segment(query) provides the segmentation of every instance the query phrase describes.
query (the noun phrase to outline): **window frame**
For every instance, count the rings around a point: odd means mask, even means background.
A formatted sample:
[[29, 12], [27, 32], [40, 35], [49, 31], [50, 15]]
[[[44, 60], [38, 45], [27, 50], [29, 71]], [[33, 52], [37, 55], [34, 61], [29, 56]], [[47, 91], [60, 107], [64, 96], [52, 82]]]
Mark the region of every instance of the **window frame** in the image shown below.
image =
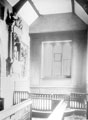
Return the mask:
[[[72, 44], [72, 40], [63, 40], [61, 41], [43, 41], [41, 44], [41, 79], [49, 79], [47, 80], [51, 79], [49, 80], [54, 79], [63, 79], [72, 78], [72, 57], [73, 51]], [[71, 47], [71, 59], [67, 59], [70, 60], [71, 63], [70, 68], [70, 75], [68, 76], [63, 74], [63, 61], [64, 61], [63, 56], [63, 52], [62, 50], [61, 56], [62, 58], [61, 63], [62, 61], [61, 66], [61, 75], [57, 77], [57, 76], [46, 77], [44, 74], [44, 70], [43, 72], [44, 68], [44, 45], [42, 45], [46, 43], [70, 43]], [[54, 53], [57, 54], [58, 54], [58, 53]], [[52, 54], [53, 54], [53, 53], [52, 52]], [[59, 53], [59, 54], [60, 54], [61, 53]]]

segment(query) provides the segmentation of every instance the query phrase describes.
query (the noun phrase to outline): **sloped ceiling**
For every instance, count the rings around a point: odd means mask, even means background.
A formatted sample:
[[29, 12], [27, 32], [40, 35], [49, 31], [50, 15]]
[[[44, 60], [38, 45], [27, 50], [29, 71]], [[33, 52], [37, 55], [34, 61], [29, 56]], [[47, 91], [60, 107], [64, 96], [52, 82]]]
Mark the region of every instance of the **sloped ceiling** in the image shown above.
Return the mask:
[[76, 0], [82, 7], [85, 11], [88, 15], [88, 0]]
[[[27, 0], [28, 1], [32, 1], [35, 6], [38, 10], [40, 14], [50, 14], [61, 13], [72, 12], [71, 0]], [[13, 7], [17, 2], [22, 1], [20, 0], [7, 0]], [[23, 1], [21, 2], [25, 1], [26, 0], [21, 0]]]
[[41, 33], [51, 32], [55, 32], [70, 31], [75, 31], [82, 30], [86, 30], [87, 28], [86, 24], [80, 19], [78, 18], [80, 17], [76, 17], [78, 16], [72, 13], [63, 13], [61, 14], [53, 14], [41, 16], [34, 22], [32, 22], [34, 23], [30, 25], [29, 30], [30, 30], [30, 34]]
[[11, 5], [12, 6], [13, 6], [20, 0], [7, 0]]
[[39, 10], [40, 14], [44, 14], [42, 15], [49, 14], [62, 13], [72, 12], [71, 0], [32, 0], [38, 10]]
[[75, 1], [74, 3], [75, 13], [75, 14], [81, 18], [81, 20], [83, 20], [88, 26], [88, 15], [82, 7], [82, 5], [81, 7], [79, 3]]
[[[88, 9], [88, 2], [87, 0], [31, 0], [32, 1], [36, 8], [39, 12], [39, 13], [43, 15], [50, 14], [65, 13], [72, 12], [72, 7], [75, 7], [74, 8], [74, 13], [78, 15], [76, 16], [79, 16], [87, 25], [88, 23], [88, 13], [87, 15]], [[22, 1], [20, 0], [7, 0], [13, 7], [17, 2]], [[31, 11], [28, 11], [29, 14], [31, 14]], [[74, 5], [72, 6], [72, 1], [73, 1]], [[28, 15], [25, 11], [25, 14], [27, 14], [27, 17]], [[22, 16], [24, 17], [24, 13]], [[27, 0], [27, 1], [31, 1], [29, 0]], [[23, 1], [25, 0], [22, 0]]]

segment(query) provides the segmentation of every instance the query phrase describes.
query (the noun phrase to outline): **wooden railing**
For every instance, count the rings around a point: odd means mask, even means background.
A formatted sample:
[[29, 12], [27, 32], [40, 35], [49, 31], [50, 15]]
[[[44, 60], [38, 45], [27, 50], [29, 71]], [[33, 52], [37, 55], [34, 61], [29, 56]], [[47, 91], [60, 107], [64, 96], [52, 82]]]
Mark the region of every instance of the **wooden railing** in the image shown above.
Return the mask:
[[38, 87], [40, 86], [36, 87], [31, 86], [30, 89], [30, 90], [32, 93], [36, 93], [43, 94], [41, 93], [46, 94], [46, 93], [49, 94], [53, 94], [51, 93], [56, 94], [64, 94], [62, 93], [67, 94], [69, 94], [73, 91], [79, 91], [80, 93], [81, 89], [79, 88], [65, 87], [59, 87], [61, 86], [57, 87], [50, 87], [46, 86], [48, 87], [42, 86]]
[[30, 98], [30, 96], [28, 95], [30, 95], [28, 91], [15, 91], [13, 94], [13, 103], [14, 105], [19, 103]]
[[26, 99], [31, 98], [32, 102], [32, 109], [35, 110], [47, 111], [51, 111], [56, 107], [60, 100], [65, 99], [63, 100], [68, 101], [68, 103], [67, 107], [71, 109], [85, 109], [88, 107], [86, 106], [87, 100], [86, 101], [87, 94], [81, 93], [71, 93], [70, 95], [66, 94], [68, 95], [64, 94], [41, 94], [33, 93], [29, 93], [25, 91], [15, 91], [14, 94], [14, 104], [17, 104]]
[[86, 109], [87, 105], [86, 107], [87, 101], [87, 94], [81, 93], [72, 93], [70, 94], [69, 107], [72, 109]]
[[28, 120], [26, 119], [31, 120], [32, 116], [31, 115], [32, 112], [31, 105], [32, 104], [31, 99], [30, 101], [29, 99], [25, 101], [16, 105], [12, 106], [12, 107], [5, 110], [0, 111], [0, 120]]
[[60, 94], [41, 94], [31, 93], [32, 103], [32, 109], [35, 110], [49, 111], [52, 111], [57, 105], [60, 101], [61, 100], [63, 99], [66, 100], [68, 99], [68, 95]]
[[14, 105], [19, 103], [29, 98], [31, 98], [32, 102], [32, 109], [35, 110], [50, 111], [52, 111], [56, 106], [59, 102], [60, 100], [65, 99], [63, 100], [68, 101], [69, 100], [69, 96], [64, 94], [43, 94], [29, 93], [26, 91], [16, 91], [14, 92], [13, 103]]
[[32, 102], [32, 109], [35, 110], [49, 111], [53, 110], [52, 109], [52, 95], [48, 94], [31, 94]]

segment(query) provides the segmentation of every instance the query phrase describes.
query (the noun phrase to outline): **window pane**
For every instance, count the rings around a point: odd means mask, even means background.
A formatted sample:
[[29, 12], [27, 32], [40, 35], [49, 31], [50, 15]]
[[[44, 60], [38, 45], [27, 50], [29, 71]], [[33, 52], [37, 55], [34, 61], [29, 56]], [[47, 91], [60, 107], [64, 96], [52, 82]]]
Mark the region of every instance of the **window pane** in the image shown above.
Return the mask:
[[44, 64], [43, 69], [44, 71], [43, 72], [45, 77], [47, 77], [51, 76], [52, 66], [52, 45], [50, 44], [44, 44]]
[[62, 53], [62, 47], [61, 43], [55, 42], [55, 44], [53, 44], [53, 52], [56, 53]]
[[54, 77], [59, 76], [62, 74], [62, 69], [61, 71], [62, 67], [62, 47], [61, 43], [57, 43], [59, 42], [55, 43], [55, 45], [53, 47], [53, 75]]
[[42, 73], [43, 77], [49, 77], [47, 78], [56, 77], [56, 78], [59, 77], [57, 78], [64, 77], [71, 77], [71, 69], [72, 53], [72, 49], [71, 42], [67, 42], [59, 41], [61, 42], [55, 41], [52, 42], [48, 41], [50, 42], [45, 42], [41, 45], [43, 45], [42, 48], [43, 46], [42, 64], [43, 62], [42, 69]]
[[71, 52], [72, 54], [71, 48], [71, 44], [69, 43], [65, 43], [63, 46], [63, 59], [71, 59]]
[[63, 63], [63, 75], [67, 76], [71, 76], [71, 60], [64, 60]]
[[65, 43], [63, 47], [63, 75], [68, 76], [68, 77], [71, 76], [71, 62], [72, 52], [71, 43]]
[[61, 70], [62, 66], [61, 62], [54, 62], [53, 65], [53, 75], [54, 77], [59, 76], [61, 76]]

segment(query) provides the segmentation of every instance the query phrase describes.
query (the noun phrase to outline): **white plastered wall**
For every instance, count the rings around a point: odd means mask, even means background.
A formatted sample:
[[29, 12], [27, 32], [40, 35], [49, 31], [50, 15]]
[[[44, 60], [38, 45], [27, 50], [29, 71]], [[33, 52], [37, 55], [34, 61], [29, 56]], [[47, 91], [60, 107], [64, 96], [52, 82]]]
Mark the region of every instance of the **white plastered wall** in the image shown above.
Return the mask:
[[0, 85], [1, 91], [1, 96], [0, 97], [4, 98], [4, 109], [6, 109], [12, 106], [13, 102], [13, 97], [14, 83], [10, 76], [7, 77], [6, 74], [6, 61], [8, 54], [8, 29], [6, 25], [5, 21], [0, 20], [0, 35], [1, 45], [0, 43], [1, 50], [0, 48], [1, 52], [0, 50], [1, 54], [1, 87]]

